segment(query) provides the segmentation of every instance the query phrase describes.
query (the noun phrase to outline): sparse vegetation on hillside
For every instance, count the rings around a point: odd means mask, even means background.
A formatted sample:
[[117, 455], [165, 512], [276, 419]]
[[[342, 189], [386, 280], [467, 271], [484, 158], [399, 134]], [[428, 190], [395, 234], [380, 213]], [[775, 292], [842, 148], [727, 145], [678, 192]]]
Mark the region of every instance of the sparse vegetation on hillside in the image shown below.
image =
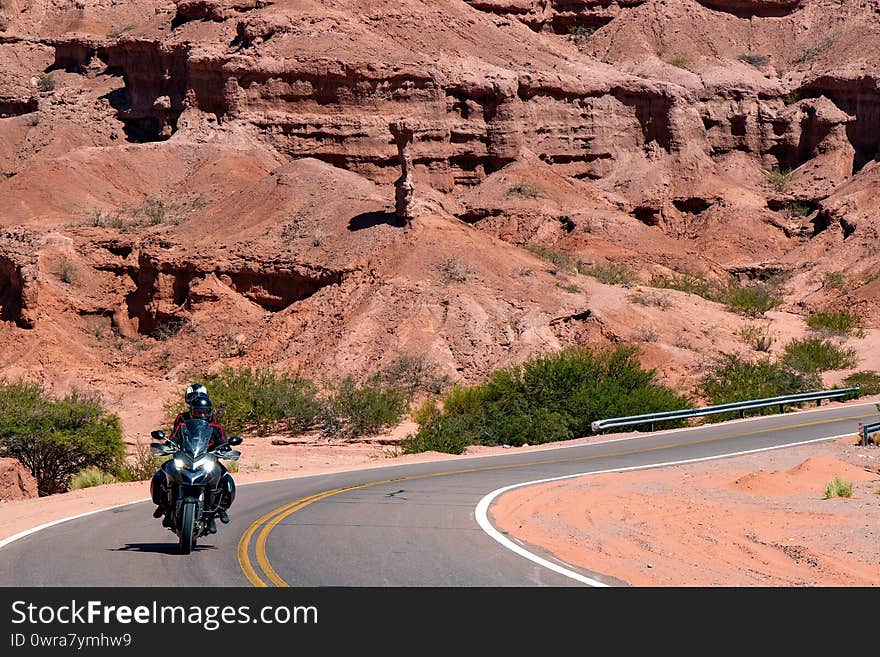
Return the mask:
[[507, 193], [510, 195], [514, 194], [529, 198], [537, 198], [541, 196], [541, 191], [538, 187], [531, 183], [525, 182], [519, 182], [512, 185], [508, 188]]
[[539, 257], [549, 262], [561, 271], [571, 272], [576, 269], [576, 264], [570, 255], [562, 251], [554, 249], [538, 244], [528, 244], [523, 247]]
[[777, 192], [784, 192], [791, 181], [793, 177], [792, 169], [776, 166], [767, 173], [767, 181]]
[[756, 351], [763, 352], [769, 352], [774, 340], [768, 325], [754, 324], [743, 325], [737, 332], [737, 335], [747, 344]]
[[821, 311], [812, 313], [804, 319], [805, 323], [813, 330], [821, 333], [845, 336], [864, 337], [864, 331], [859, 327], [860, 322], [859, 315], [845, 310], [837, 311]]
[[743, 62], [751, 65], [757, 68], [762, 68], [768, 65], [770, 58], [766, 55], [749, 53], [745, 53], [738, 56], [738, 59]]
[[504, 444], [516, 445], [543, 443], [589, 434], [591, 421], [606, 417], [683, 408], [689, 406], [688, 399], [657, 382], [654, 370], [644, 370], [637, 360], [637, 349], [631, 345], [622, 345], [612, 349], [592, 350], [586, 347], [571, 347], [493, 372], [486, 383], [474, 386], [456, 386], [444, 394], [437, 403], [428, 401], [413, 416], [419, 423], [419, 431], [404, 441], [403, 450], [408, 453], [429, 450], [459, 453], [469, 444], [497, 445]]
[[856, 366], [858, 359], [855, 349], [842, 347], [828, 339], [808, 338], [791, 340], [784, 348], [783, 362], [789, 367], [797, 371], [805, 373], [812, 373], [852, 368]]
[[590, 276], [608, 285], [620, 285], [626, 287], [631, 285], [634, 281], [634, 273], [625, 265], [617, 263], [609, 263], [606, 265], [595, 264], [591, 266], [583, 266], [578, 268], [579, 273]]
[[449, 282], [466, 282], [473, 272], [472, 268], [463, 262], [456, 256], [451, 256], [438, 265], [438, 268], [445, 280]]
[[585, 45], [589, 38], [594, 34], [598, 27], [593, 26], [578, 25], [574, 25], [569, 28], [569, 37], [579, 49], [580, 48]]
[[406, 393], [396, 386], [386, 385], [378, 374], [360, 385], [350, 376], [330, 385], [328, 393], [322, 401], [321, 414], [325, 433], [350, 438], [354, 438], [361, 435], [375, 434], [398, 424], [408, 409], [408, 401]]
[[734, 312], [751, 317], [758, 317], [781, 304], [783, 300], [777, 293], [774, 287], [765, 283], [758, 283], [747, 285], [741, 285], [732, 282], [726, 287], [719, 290], [717, 299]]
[[686, 69], [690, 66], [691, 62], [689, 58], [683, 55], [677, 55], [668, 60], [668, 62], [671, 65], [678, 68]]
[[56, 85], [53, 76], [49, 74], [43, 73], [38, 76], [37, 81], [37, 86], [40, 91], [44, 92], [48, 92], [54, 90]]
[[78, 270], [74, 263], [66, 258], [62, 258], [59, 264], [58, 274], [61, 281], [67, 284], [74, 283], [78, 276]]
[[651, 281], [650, 286], [658, 288], [672, 289], [688, 293], [697, 295], [710, 300], [716, 300], [717, 294], [718, 286], [709, 281], [702, 275], [685, 269], [680, 272], [675, 272], [669, 276], [654, 276]]
[[91, 466], [109, 473], [117, 466], [125, 453], [121, 425], [118, 417], [105, 411], [98, 396], [74, 390], [63, 397], [57, 397], [45, 391], [40, 385], [20, 380], [0, 380], [0, 456], [16, 458], [30, 471], [37, 481], [40, 496], [67, 491], [73, 476]]

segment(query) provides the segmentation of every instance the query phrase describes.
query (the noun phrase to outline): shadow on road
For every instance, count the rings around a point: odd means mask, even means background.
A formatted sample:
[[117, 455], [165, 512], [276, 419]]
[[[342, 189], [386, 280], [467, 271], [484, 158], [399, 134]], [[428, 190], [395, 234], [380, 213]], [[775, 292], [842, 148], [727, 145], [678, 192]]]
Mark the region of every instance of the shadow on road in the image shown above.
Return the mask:
[[[165, 554], [179, 554], [179, 545], [176, 543], [130, 543], [122, 547], [108, 549], [111, 551], [124, 551], [143, 552]], [[192, 551], [213, 550], [217, 548], [212, 545], [207, 545], [197, 544]]]

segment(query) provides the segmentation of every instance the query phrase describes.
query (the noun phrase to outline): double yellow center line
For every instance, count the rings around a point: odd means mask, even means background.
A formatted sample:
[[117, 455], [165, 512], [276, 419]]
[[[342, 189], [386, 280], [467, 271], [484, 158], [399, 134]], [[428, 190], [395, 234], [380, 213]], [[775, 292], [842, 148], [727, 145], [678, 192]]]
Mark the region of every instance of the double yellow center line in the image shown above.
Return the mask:
[[[876, 413], [829, 419], [790, 425], [773, 429], [765, 429], [677, 443], [587, 456], [552, 459], [513, 464], [478, 467], [386, 479], [324, 491], [292, 501], [277, 508], [262, 516], [252, 523], [239, 541], [237, 555], [240, 568], [254, 587], [278, 586], [283, 587], [289, 586], [273, 568], [267, 556], [266, 544], [271, 531], [287, 517], [314, 503], [344, 492], [391, 483], [443, 476], [571, 462], [587, 461], [676, 448], [720, 441], [729, 439], [789, 430], [804, 427], [867, 418], [877, 414]], [[262, 575], [256, 569], [250, 559], [250, 545], [255, 535], [254, 554]]]

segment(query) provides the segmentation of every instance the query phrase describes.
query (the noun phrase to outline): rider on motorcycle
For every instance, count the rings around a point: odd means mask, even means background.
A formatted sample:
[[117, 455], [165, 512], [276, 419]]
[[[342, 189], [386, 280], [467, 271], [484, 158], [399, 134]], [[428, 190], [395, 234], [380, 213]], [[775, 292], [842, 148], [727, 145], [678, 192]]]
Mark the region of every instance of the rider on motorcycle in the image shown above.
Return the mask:
[[[176, 444], [181, 425], [192, 419], [206, 420], [213, 429], [212, 438], [208, 446], [209, 451], [226, 442], [225, 432], [214, 416], [213, 407], [205, 387], [199, 384], [192, 384], [186, 389], [185, 400], [189, 407], [188, 411], [178, 415], [175, 421], [170, 440]], [[170, 513], [172, 509], [167, 505], [166, 468], [172, 467], [170, 459], [156, 472], [151, 482], [151, 490], [152, 498], [157, 507], [153, 514], [155, 518], [164, 516], [162, 526], [172, 527]], [[217, 515], [224, 524], [229, 522], [227, 510], [235, 498], [235, 483], [222, 462], [223, 473], [220, 480], [221, 495], [220, 509]], [[216, 525], [213, 515], [208, 521], [208, 532], [216, 534]]]

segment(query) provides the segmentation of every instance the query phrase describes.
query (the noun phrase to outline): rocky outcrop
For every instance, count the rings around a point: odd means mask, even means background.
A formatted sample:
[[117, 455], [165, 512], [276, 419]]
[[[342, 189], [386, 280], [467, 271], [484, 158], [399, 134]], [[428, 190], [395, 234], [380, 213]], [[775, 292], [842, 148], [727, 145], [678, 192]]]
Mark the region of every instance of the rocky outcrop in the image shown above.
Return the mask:
[[37, 288], [39, 271], [36, 257], [33, 250], [33, 245], [26, 234], [11, 231], [0, 234], [0, 320], [14, 322], [22, 328], [33, 328], [36, 321], [35, 313], [37, 306], [38, 295]]
[[476, 9], [516, 19], [525, 24], [535, 31], [549, 31], [559, 34], [571, 35], [575, 39], [586, 37], [593, 31], [612, 21], [622, 10], [642, 4], [648, 0], [464, 0]]
[[701, 4], [709, 8], [733, 14], [740, 17], [750, 18], [754, 16], [761, 17], [778, 17], [787, 15], [805, 5], [805, 0], [696, 0]]
[[37, 482], [31, 473], [15, 458], [0, 458], [0, 500], [7, 501], [34, 498], [38, 497]]

